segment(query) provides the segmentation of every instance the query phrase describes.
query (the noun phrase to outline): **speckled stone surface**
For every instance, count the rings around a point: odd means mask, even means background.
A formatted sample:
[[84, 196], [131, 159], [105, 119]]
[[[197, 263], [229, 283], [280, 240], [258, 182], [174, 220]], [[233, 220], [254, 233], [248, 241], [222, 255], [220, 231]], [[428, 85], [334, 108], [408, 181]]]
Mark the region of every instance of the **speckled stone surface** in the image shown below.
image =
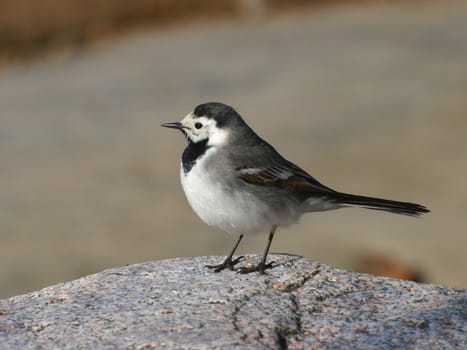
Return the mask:
[[[108, 270], [76, 280], [0, 301], [0, 349], [189, 349], [399, 349], [466, 349], [467, 291], [440, 286], [416, 283], [352, 273], [296, 256], [272, 255], [277, 264], [263, 276], [256, 274], [241, 275], [232, 271], [212, 272], [203, 265], [220, 262], [222, 257], [183, 258], [150, 262]], [[259, 260], [259, 256], [247, 256], [243, 264], [253, 263]]]

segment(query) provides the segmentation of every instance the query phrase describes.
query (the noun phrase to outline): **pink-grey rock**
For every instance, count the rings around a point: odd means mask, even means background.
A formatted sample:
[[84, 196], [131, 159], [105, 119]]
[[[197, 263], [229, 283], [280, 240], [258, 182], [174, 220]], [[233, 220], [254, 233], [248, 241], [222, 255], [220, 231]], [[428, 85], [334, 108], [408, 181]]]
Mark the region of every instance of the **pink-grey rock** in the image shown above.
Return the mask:
[[[282, 349], [466, 349], [467, 294], [466, 290], [353, 273], [296, 256], [284, 255], [272, 255], [275, 267], [262, 276], [255, 273], [244, 275], [232, 271], [212, 272], [203, 265], [220, 262], [222, 257], [181, 258], [151, 262], [111, 269], [75, 280], [0, 301], [0, 349]], [[259, 260], [259, 256], [249, 255], [242, 264], [254, 263]]]

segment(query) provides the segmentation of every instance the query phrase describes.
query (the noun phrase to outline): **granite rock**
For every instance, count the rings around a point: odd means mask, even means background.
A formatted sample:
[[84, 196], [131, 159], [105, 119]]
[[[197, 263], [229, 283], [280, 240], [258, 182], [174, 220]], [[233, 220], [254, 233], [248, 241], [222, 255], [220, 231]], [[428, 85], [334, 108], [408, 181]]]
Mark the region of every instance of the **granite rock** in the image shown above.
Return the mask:
[[[30, 293], [0, 300], [0, 349], [176, 349], [384, 349], [466, 349], [467, 291], [463, 290], [354, 273], [332, 267], [297, 256], [285, 255], [270, 255], [276, 265], [266, 275], [250, 274], [244, 275], [231, 271], [213, 272], [204, 265], [220, 262], [223, 257], [205, 257], [181, 258], [150, 262], [112, 269]], [[258, 255], [248, 255], [241, 264], [250, 264], [259, 261]]]

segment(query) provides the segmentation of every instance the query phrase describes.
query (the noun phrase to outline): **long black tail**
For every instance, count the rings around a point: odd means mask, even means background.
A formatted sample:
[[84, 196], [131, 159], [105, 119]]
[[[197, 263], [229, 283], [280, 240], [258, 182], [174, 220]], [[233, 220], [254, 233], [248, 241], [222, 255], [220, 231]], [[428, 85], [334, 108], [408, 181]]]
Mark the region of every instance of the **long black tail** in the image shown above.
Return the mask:
[[419, 204], [407, 202], [403, 202], [391, 200], [355, 195], [338, 192], [332, 195], [332, 198], [336, 203], [344, 205], [357, 206], [369, 209], [385, 211], [398, 214], [412, 216], [419, 216], [430, 211], [424, 206]]

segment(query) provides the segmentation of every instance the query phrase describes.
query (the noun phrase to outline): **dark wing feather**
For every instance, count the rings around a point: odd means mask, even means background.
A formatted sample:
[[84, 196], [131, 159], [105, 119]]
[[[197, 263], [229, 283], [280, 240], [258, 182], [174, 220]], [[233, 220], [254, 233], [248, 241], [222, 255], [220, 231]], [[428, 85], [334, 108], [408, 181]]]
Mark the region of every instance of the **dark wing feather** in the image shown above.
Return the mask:
[[292, 163], [288, 162], [285, 164], [280, 164], [271, 166], [264, 168], [254, 168], [244, 167], [237, 169], [239, 178], [250, 184], [261, 186], [272, 186], [283, 189], [290, 189], [301, 193], [307, 197], [314, 195], [325, 195], [336, 192], [320, 183], [310, 175], [297, 166]]

